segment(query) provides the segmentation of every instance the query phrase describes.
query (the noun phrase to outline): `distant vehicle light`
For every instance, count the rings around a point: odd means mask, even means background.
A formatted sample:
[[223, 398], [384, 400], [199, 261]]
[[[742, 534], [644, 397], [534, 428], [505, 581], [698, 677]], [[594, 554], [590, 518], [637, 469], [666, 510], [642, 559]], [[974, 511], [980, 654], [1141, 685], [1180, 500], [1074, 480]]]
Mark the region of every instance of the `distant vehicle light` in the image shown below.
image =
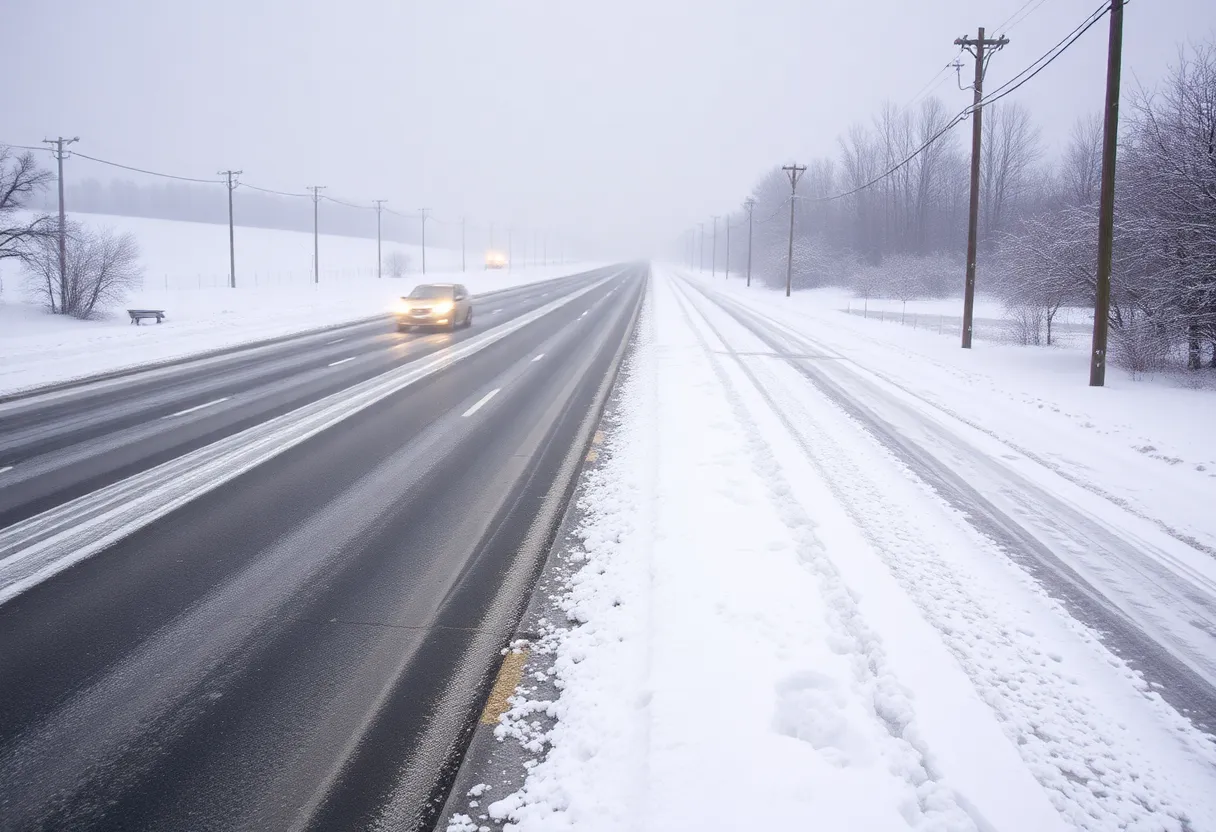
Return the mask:
[[501, 252], [495, 251], [491, 251], [486, 254], [485, 264], [486, 262], [486, 268], [493, 269], [498, 269], [505, 268], [508, 262], [507, 257]]

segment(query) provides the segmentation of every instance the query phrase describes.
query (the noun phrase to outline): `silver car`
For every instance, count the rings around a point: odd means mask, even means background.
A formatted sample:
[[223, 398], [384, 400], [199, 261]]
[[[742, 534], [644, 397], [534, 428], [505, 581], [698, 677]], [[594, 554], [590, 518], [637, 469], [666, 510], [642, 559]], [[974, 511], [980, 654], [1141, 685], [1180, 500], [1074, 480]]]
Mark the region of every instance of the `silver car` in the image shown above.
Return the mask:
[[445, 328], [450, 330], [471, 326], [473, 319], [473, 309], [469, 293], [466, 287], [460, 284], [423, 284], [418, 286], [407, 296], [400, 299], [395, 310], [395, 315], [398, 331], [407, 331], [412, 327]]

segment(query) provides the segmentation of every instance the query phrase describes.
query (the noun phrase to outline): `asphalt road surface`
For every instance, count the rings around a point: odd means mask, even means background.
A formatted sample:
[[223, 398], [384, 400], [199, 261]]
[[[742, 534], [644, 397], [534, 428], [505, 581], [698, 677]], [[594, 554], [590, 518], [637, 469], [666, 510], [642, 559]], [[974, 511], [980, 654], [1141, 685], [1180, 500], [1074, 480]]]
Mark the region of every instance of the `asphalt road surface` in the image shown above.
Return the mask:
[[622, 266], [476, 298], [474, 328], [449, 334], [397, 334], [386, 320], [0, 404], [0, 829], [362, 830], [426, 828], [433, 818], [504, 644], [527, 598], [640, 306], [647, 269]]

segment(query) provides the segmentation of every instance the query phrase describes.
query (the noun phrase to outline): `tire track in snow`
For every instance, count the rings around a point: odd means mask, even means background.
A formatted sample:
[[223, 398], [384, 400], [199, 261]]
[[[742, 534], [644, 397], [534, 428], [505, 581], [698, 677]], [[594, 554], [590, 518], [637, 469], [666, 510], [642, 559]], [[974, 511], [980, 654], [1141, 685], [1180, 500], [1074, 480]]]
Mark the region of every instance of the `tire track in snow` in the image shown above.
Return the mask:
[[[1162, 770], [1137, 744], [1135, 734], [1092, 700], [1049, 649], [1044, 649], [1036, 633], [1021, 625], [1004, 601], [942, 559], [933, 544], [942, 542], [942, 530], [893, 499], [896, 490], [882, 472], [895, 469], [957, 520], [953, 525], [966, 536], [958, 544], [982, 550], [996, 548], [998, 544], [975, 529], [899, 459], [870, 436], [874, 449], [863, 465], [854, 447], [843, 445], [840, 436], [868, 432], [865, 426], [787, 367], [778, 352], [765, 364], [735, 356], [741, 369], [782, 422], [809, 461], [970, 676], [978, 692], [1002, 719], [1005, 730], [1068, 824], [1087, 831], [1138, 828], [1172, 830], [1210, 828], [1196, 823], [1190, 808], [1211, 814], [1193, 777], [1188, 785], [1192, 800], [1183, 799], [1175, 785], [1181, 772]], [[1210, 743], [1168, 707], [1113, 655], [1108, 660], [1155, 705], [1187, 756], [1200, 766], [1216, 763]], [[1037, 585], [1031, 584], [1092, 650], [1106, 652], [1105, 648]], [[730, 349], [729, 343], [690, 298], [710, 330]], [[797, 353], [807, 352], [808, 340], [799, 338]], [[702, 303], [717, 303], [702, 292]], [[731, 311], [719, 307], [721, 315], [735, 317]]]
[[[974, 818], [951, 788], [942, 783], [928, 760], [928, 751], [916, 730], [914, 705], [888, 666], [883, 645], [862, 614], [853, 595], [826, 552], [815, 531], [815, 523], [795, 496], [770, 445], [754, 428], [746, 428], [752, 423], [746, 407], [723, 365], [723, 357], [712, 348], [691, 316], [695, 305], [673, 280], [669, 285], [677, 297], [684, 317], [711, 365], [734, 414], [744, 429], [753, 454], [753, 468], [768, 486], [771, 502], [798, 542], [798, 554], [804, 566], [815, 576], [829, 612], [828, 624], [835, 632], [834, 650], [852, 654], [857, 692], [866, 696], [888, 735], [889, 757], [900, 762], [891, 773], [905, 779], [916, 795], [917, 807], [906, 820], [912, 825], [951, 830], [987, 828], [987, 823]], [[764, 398], [766, 393], [741, 360], [738, 365]], [[802, 681], [791, 678], [786, 694], [795, 694]], [[806, 696], [788, 703], [794, 707], [808, 705]], [[783, 422], [788, 417], [773, 405], [774, 412]], [[696, 314], [714, 331], [699, 309]]]

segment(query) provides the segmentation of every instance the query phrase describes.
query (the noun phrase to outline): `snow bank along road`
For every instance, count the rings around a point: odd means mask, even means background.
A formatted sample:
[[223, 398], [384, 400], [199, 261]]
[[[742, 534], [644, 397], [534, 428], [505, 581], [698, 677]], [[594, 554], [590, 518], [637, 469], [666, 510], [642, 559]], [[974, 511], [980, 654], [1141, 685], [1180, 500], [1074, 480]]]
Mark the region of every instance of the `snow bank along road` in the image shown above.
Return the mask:
[[580, 485], [576, 542], [544, 576], [562, 611], [537, 622], [515, 696], [495, 734], [516, 747], [524, 783], [493, 764], [462, 780], [448, 817], [448, 832], [511, 828], [513, 832], [778, 829], [887, 830], [1216, 830], [1216, 746], [1213, 742], [1213, 567], [1159, 528], [1079, 488], [856, 364], [818, 337], [780, 324], [704, 281], [657, 268], [598, 461]]
[[444, 771], [454, 758], [548, 541], [640, 303], [645, 267], [616, 267], [481, 297], [473, 329], [450, 334], [398, 335], [387, 321], [0, 403], [0, 829], [409, 829], [428, 821]]

